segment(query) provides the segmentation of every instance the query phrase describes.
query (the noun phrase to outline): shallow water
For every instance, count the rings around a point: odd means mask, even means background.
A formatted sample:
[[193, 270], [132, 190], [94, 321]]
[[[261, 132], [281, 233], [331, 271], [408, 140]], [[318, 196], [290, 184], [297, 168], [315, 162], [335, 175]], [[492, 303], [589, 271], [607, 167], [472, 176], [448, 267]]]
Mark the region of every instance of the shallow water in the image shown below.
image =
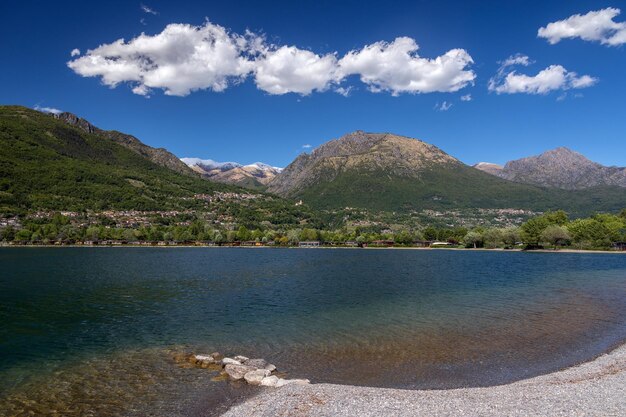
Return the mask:
[[412, 388], [442, 388], [499, 384], [559, 369], [591, 358], [626, 340], [626, 256], [607, 254], [566, 254], [409, 250], [360, 250], [201, 248], [0, 248], [0, 415], [20, 415], [29, 411], [43, 415], [122, 415], [212, 415], [232, 401], [251, 393], [249, 387], [212, 380], [216, 373], [179, 366], [172, 358], [176, 352], [219, 352], [266, 358], [293, 377], [307, 377], [314, 381]]

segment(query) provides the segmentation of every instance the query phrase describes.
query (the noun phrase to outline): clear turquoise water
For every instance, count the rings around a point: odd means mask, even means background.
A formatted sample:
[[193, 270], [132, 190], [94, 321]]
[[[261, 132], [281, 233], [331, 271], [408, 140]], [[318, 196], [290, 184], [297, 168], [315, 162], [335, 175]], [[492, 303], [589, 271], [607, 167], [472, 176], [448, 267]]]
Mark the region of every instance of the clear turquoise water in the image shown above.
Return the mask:
[[0, 414], [28, 411], [62, 415], [146, 415], [147, 410], [160, 410], [154, 415], [203, 415], [217, 412], [219, 404], [248, 392], [246, 388], [210, 380], [214, 375], [205, 370], [179, 368], [172, 359], [172, 352], [219, 352], [267, 358], [292, 376], [308, 377], [314, 381], [414, 388], [440, 388], [499, 384], [559, 369], [593, 357], [626, 340], [626, 256], [615, 254], [564, 254], [410, 250], [365, 250], [198, 248], [0, 248]]

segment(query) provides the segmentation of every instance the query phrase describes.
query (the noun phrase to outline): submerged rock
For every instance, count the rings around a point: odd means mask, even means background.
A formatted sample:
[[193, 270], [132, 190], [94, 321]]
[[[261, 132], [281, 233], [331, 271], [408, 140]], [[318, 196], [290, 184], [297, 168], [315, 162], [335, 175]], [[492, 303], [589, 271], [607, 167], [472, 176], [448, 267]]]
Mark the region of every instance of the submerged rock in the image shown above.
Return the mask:
[[201, 355], [195, 354], [197, 355], [193, 355], [193, 357], [198, 364], [211, 364], [215, 363], [215, 358], [211, 355]]
[[244, 375], [244, 378], [248, 384], [253, 385], [260, 385], [264, 378], [270, 376], [271, 372], [267, 370], [263, 369], [258, 369], [248, 372]]
[[235, 380], [239, 380], [243, 379], [246, 374], [251, 371], [256, 370], [253, 368], [245, 365], [237, 364], [227, 364], [224, 369], [224, 371], [231, 379]]

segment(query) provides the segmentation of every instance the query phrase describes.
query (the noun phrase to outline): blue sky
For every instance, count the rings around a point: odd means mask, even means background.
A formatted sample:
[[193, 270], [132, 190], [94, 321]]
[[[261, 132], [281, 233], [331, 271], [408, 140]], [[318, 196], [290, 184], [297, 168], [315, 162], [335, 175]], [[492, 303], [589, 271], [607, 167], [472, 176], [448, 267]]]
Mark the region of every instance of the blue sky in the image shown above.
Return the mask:
[[[626, 1], [467, 1], [361, 2], [353, 1], [278, 2], [188, 2], [134, 1], [104, 2], [40, 2], [4, 0], [0, 5], [0, 103], [54, 108], [74, 112], [102, 128], [129, 132], [151, 146], [165, 147], [181, 157], [196, 157], [247, 163], [259, 161], [285, 167], [307, 145], [315, 146], [354, 130], [395, 133], [420, 138], [471, 164], [481, 161], [502, 162], [566, 145], [605, 165], [626, 165], [626, 50], [623, 42], [604, 39], [564, 38], [555, 26], [543, 37], [538, 37], [538, 29], [575, 15], [614, 7], [625, 11], [613, 18], [618, 25], [626, 20]], [[151, 73], [139, 82], [132, 73], [112, 88], [93, 65], [87, 67], [88, 51], [123, 38], [128, 43], [143, 32], [150, 39], [175, 22], [193, 27], [226, 28], [228, 39], [246, 39], [247, 68], [237, 77], [226, 77], [225, 85], [187, 92], [177, 72], [166, 81]], [[400, 58], [389, 77], [381, 81], [365, 56], [364, 47], [375, 45], [390, 52], [399, 36], [420, 46], [407, 57], [416, 65], [440, 57], [452, 50], [462, 50], [473, 61], [457, 71], [456, 81], [425, 78], [423, 86], [399, 88], [408, 69]], [[331, 64], [332, 80], [308, 92], [309, 78], [294, 79], [292, 74], [275, 72], [270, 56], [277, 59], [282, 47], [295, 47], [298, 54], [309, 54]], [[512, 79], [508, 86], [504, 77], [512, 71], [532, 77], [554, 65], [546, 75], [560, 71], [565, 83], [545, 93], [534, 79]], [[530, 64], [504, 67], [490, 92], [489, 81], [498, 74], [503, 61], [519, 53]], [[295, 71], [312, 71], [319, 76], [317, 67], [303, 68], [296, 65]], [[248, 60], [266, 58], [264, 68]], [[352, 50], [351, 62], [341, 60]], [[251, 44], [256, 40], [261, 46], [253, 51]], [[97, 76], [85, 77], [86, 71], [95, 71]], [[279, 87], [271, 76], [280, 74]], [[194, 79], [203, 82], [203, 72]], [[177, 95], [163, 94], [168, 88]], [[388, 64], [385, 56], [377, 63]], [[460, 99], [470, 94], [471, 102]], [[74, 69], [66, 64], [76, 60]], [[347, 97], [339, 93], [350, 89]], [[369, 83], [360, 79], [369, 75]]]

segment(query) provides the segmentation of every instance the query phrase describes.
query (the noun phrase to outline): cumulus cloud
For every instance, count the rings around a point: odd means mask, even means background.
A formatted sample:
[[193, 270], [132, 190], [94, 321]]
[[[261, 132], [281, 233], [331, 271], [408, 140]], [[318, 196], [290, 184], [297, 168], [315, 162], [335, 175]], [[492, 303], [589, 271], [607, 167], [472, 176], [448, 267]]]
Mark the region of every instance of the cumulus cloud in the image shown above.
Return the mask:
[[159, 13], [150, 7], [144, 4], [141, 4], [140, 7], [143, 12], [147, 14], [157, 15]]
[[466, 102], [472, 101], [472, 97], [471, 94], [466, 94], [468, 95], [464, 95], [460, 97], [460, 100]]
[[418, 46], [414, 39], [406, 37], [398, 37], [392, 43], [378, 42], [366, 46], [360, 50], [347, 53], [338, 63], [339, 67], [339, 73], [342, 78], [351, 75], [358, 75], [361, 81], [367, 85], [372, 92], [388, 91], [397, 96], [402, 93], [454, 92], [472, 83], [476, 77], [472, 70], [467, 69], [474, 61], [464, 49], [453, 49], [441, 56], [431, 59], [421, 57], [417, 54]]
[[71, 57], [75, 57], [80, 55], [81, 52], [80, 51], [78, 48], [74, 48], [70, 53]]
[[252, 64], [243, 54], [247, 44], [246, 38], [229, 32], [223, 27], [206, 22], [204, 26], [194, 26], [186, 24], [170, 24], [159, 34], [152, 36], [143, 34], [127, 42], [121, 39], [109, 44], [104, 44], [88, 52], [79, 58], [69, 62], [68, 66], [78, 74], [85, 77], [100, 77], [103, 84], [114, 87], [123, 82], [129, 82], [133, 87], [133, 93], [147, 95], [152, 88], [163, 89], [166, 95], [184, 96], [193, 91], [204, 89], [220, 92], [226, 89], [230, 81], [240, 80], [252, 70]]
[[552, 91], [586, 88], [591, 86], [597, 83], [598, 79], [587, 75], [578, 76], [575, 72], [567, 71], [562, 65], [552, 65], [533, 76], [518, 73], [514, 71], [510, 72], [503, 77], [495, 77], [490, 80], [489, 85], [489, 90], [500, 94], [504, 93], [509, 94], [519, 93], [534, 94], [546, 94]]
[[259, 89], [274, 95], [292, 93], [306, 95], [331, 89], [347, 97], [353, 87], [340, 85], [351, 76], [356, 76], [374, 92], [389, 92], [393, 95], [405, 93], [455, 92], [474, 82], [477, 75], [469, 68], [474, 61], [464, 49], [453, 49], [436, 58], [424, 58], [417, 55], [418, 45], [412, 38], [400, 37], [390, 43], [381, 41], [350, 52], [339, 58], [337, 53], [320, 54], [293, 46], [268, 44], [263, 37], [250, 32], [240, 35], [231, 32], [220, 26], [207, 21], [204, 25], [170, 24], [160, 33], [153, 35], [142, 34], [128, 41], [121, 39], [108, 44], [104, 44], [69, 62], [67, 66], [83, 77], [99, 77], [104, 85], [115, 87], [121, 83], [129, 83], [134, 94], [148, 96], [152, 89], [162, 89], [167, 95], [184, 96], [194, 91], [206, 89], [218, 92], [251, 76]]
[[33, 109], [44, 113], [56, 114], [54, 115], [62, 113], [63, 111], [59, 109], [50, 107], [42, 107], [38, 105], [35, 105]]
[[439, 102], [437, 103], [436, 104], [434, 108], [439, 111], [448, 111], [453, 105], [453, 104], [446, 101], [444, 101], [440, 103]]
[[263, 51], [260, 57], [254, 61], [254, 79], [258, 88], [271, 94], [298, 93], [305, 96], [315, 91], [324, 91], [328, 89], [331, 83], [337, 81], [337, 60], [333, 54], [319, 55], [307, 50], [303, 50], [293, 46], [285, 46], [279, 47], [271, 46]]
[[303, 145], [302, 146], [303, 149], [308, 149], [312, 148], [312, 145], [308, 144], [305, 144]]
[[555, 44], [566, 38], [580, 38], [587, 41], [596, 41], [606, 45], [613, 46], [621, 45], [626, 43], [626, 22], [615, 22], [613, 19], [620, 14], [620, 9], [610, 7], [603, 9], [589, 12], [583, 15], [577, 14], [571, 16], [563, 20], [550, 23], [546, 27], [541, 27], [538, 31], [538, 37], [545, 38], [551, 44]]

